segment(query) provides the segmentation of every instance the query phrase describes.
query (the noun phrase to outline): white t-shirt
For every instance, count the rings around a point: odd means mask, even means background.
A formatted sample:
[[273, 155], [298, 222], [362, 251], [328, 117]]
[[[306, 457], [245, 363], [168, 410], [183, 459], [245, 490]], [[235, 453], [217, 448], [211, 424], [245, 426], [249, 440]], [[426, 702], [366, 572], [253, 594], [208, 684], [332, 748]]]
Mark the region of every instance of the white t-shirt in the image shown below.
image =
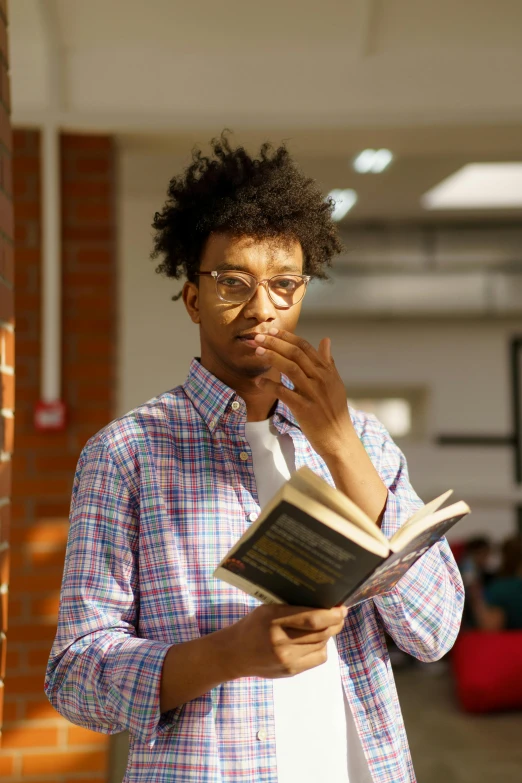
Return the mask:
[[[278, 774], [278, 783], [319, 783], [373, 783], [341, 680], [338, 655], [335, 638], [328, 641], [328, 662], [293, 677], [273, 680], [276, 750]], [[260, 506], [266, 504], [295, 469], [294, 447], [290, 435], [280, 436], [270, 420], [246, 423], [246, 438], [252, 448], [253, 464]]]

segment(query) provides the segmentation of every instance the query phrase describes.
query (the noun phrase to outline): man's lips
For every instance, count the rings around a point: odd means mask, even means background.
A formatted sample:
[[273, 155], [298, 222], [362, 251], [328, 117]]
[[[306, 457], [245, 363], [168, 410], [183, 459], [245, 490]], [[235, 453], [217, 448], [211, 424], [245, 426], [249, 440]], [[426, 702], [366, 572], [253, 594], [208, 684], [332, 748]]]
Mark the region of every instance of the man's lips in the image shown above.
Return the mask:
[[252, 347], [257, 347], [258, 343], [255, 340], [255, 336], [258, 334], [264, 334], [264, 332], [253, 332], [242, 335], [239, 335], [235, 338], [243, 343]]

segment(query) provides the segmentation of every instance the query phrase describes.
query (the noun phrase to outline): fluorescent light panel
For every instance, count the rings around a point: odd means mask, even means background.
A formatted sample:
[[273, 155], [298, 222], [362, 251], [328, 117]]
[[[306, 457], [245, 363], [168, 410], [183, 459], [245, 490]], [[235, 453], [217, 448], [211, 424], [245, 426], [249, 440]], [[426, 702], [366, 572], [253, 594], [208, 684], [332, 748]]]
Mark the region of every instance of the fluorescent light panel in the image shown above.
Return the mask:
[[447, 209], [494, 209], [522, 207], [522, 161], [511, 163], [476, 163], [468, 164], [430, 190], [421, 197], [422, 206], [428, 210]]
[[378, 150], [370, 149], [365, 149], [354, 159], [353, 164], [354, 169], [359, 173], [381, 173], [390, 164], [393, 159], [393, 155], [390, 150], [383, 148]]
[[331, 198], [336, 203], [332, 215], [332, 219], [337, 222], [343, 219], [350, 209], [354, 206], [357, 200], [357, 194], [355, 190], [351, 189], [335, 189], [330, 191], [327, 198]]

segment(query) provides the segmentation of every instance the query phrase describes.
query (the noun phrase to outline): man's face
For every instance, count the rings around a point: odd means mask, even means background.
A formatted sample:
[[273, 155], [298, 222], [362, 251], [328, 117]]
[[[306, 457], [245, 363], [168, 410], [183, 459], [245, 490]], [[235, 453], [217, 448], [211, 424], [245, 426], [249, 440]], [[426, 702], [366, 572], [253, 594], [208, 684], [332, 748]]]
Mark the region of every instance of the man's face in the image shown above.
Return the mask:
[[[224, 302], [217, 296], [215, 279], [210, 276], [201, 276], [198, 285], [186, 282], [183, 293], [184, 301], [192, 321], [200, 325], [201, 349], [201, 361], [204, 367], [230, 385], [233, 379], [252, 378], [267, 373], [269, 377], [278, 378], [278, 373], [273, 372], [266, 359], [255, 354], [255, 348], [248, 344], [245, 336], [266, 332], [273, 327], [293, 332], [298, 322], [302, 301], [287, 309], [279, 309], [271, 301], [264, 286], [259, 286], [251, 300], [239, 304]], [[200, 271], [238, 270], [251, 273], [259, 282], [280, 273], [302, 274], [303, 266], [303, 255], [299, 242], [280, 244], [274, 242], [260, 242], [247, 237], [238, 238], [225, 234], [213, 234], [209, 238], [202, 257]]]

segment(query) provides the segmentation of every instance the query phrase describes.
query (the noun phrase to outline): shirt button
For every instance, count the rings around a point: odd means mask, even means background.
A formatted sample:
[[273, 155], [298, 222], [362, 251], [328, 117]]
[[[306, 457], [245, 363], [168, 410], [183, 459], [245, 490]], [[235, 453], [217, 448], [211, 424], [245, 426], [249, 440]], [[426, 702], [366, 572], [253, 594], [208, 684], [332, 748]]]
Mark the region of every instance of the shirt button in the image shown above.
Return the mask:
[[267, 734], [265, 730], [261, 729], [262, 730], [257, 731], [256, 738], [257, 736], [257, 740], [262, 741], [266, 740], [267, 736]]
[[246, 461], [250, 458], [249, 457], [248, 453], [244, 452], [241, 452], [239, 456], [242, 461]]
[[240, 404], [238, 401], [234, 401], [231, 405], [232, 410], [236, 411], [240, 408]]
[[216, 418], [215, 418], [211, 420], [210, 424], [211, 428], [214, 428], [217, 424], [218, 422]]
[[251, 512], [248, 517], [248, 519], [252, 522], [256, 521], [257, 517], [258, 519], [258, 514], [254, 512]]

